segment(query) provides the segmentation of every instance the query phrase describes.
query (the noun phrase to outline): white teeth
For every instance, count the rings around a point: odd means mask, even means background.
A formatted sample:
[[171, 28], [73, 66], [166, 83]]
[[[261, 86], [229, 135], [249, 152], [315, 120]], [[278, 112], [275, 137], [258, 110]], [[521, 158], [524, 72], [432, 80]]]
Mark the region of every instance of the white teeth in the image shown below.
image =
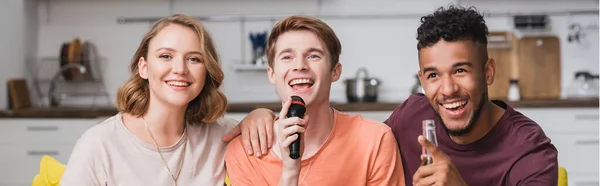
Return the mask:
[[288, 84], [292, 86], [298, 84], [307, 84], [305, 83], [313, 84], [314, 82], [312, 80], [308, 79], [295, 79], [293, 80]]
[[444, 108], [450, 109], [454, 109], [459, 107], [467, 103], [465, 102], [467, 101], [462, 101], [460, 102], [456, 102], [444, 104], [442, 104]]
[[167, 84], [173, 86], [185, 87], [189, 86], [189, 83], [188, 82], [174, 81], [168, 81]]

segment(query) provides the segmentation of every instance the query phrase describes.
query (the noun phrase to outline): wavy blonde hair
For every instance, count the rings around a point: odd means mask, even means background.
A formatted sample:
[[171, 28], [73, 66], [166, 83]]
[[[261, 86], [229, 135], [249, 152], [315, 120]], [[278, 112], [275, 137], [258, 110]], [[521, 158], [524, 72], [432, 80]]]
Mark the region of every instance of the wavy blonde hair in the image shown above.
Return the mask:
[[150, 94], [148, 80], [141, 78], [138, 71], [138, 62], [141, 57], [147, 58], [148, 54], [148, 47], [150, 42], [160, 30], [171, 24], [176, 24], [184, 26], [195, 31], [201, 43], [201, 49], [203, 53], [201, 61], [203, 62], [207, 71], [206, 80], [202, 90], [199, 95], [192, 100], [188, 105], [185, 116], [186, 122], [191, 124], [210, 123], [214, 122], [224, 114], [228, 103], [225, 96], [219, 89], [223, 82], [224, 76], [220, 66], [220, 60], [215, 48], [212, 38], [202, 24], [198, 21], [188, 16], [179, 14], [177, 14], [158, 20], [145, 35], [131, 61], [130, 68], [131, 76], [128, 81], [119, 88], [117, 95], [117, 107], [119, 111], [139, 117], [146, 113], [150, 99]]

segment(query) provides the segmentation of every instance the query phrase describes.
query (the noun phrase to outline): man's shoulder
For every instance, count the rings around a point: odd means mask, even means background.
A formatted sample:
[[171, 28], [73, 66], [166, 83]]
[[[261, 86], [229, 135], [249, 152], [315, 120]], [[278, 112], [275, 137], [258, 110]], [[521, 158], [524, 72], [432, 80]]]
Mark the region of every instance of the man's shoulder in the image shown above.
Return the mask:
[[408, 98], [395, 108], [394, 113], [400, 113], [398, 112], [407, 113], [411, 113], [420, 112], [424, 110], [431, 110], [431, 107], [428, 99], [425, 94], [420, 93], [416, 93], [409, 96]]
[[[370, 118], [366, 118], [359, 114], [339, 113], [334, 132], [335, 141], [342, 142], [344, 145], [337, 147], [342, 147], [351, 144], [355, 147], [360, 147], [358, 148], [351, 148], [365, 154], [375, 153], [380, 151], [380, 149], [393, 149], [397, 147], [397, 143], [391, 128], [382, 122]], [[340, 145], [340, 142], [335, 144]]]
[[385, 123], [386, 123], [393, 128], [396, 129], [401, 126], [411, 124], [415, 122], [419, 122], [426, 118], [430, 118], [435, 117], [435, 113], [430, 104], [428, 99], [423, 93], [417, 93], [410, 96], [401, 104], [396, 107], [392, 113], [389, 118]]
[[551, 144], [551, 140], [545, 133], [543, 129], [537, 122], [533, 120], [521, 113], [517, 111], [512, 108], [506, 110], [507, 114], [505, 122], [500, 124], [507, 125], [508, 128], [506, 136], [518, 143], [522, 144], [526, 146], [531, 146], [531, 148], [537, 148], [541, 145], [546, 145]]
[[525, 115], [517, 111], [512, 108], [505, 109], [506, 119], [504, 124], [509, 126], [511, 132], [518, 135], [527, 134], [531, 134], [529, 133], [535, 134], [544, 133], [543, 130], [539, 124]]
[[509, 106], [506, 106], [504, 115], [498, 125], [504, 125], [501, 136], [503, 140], [503, 148], [507, 148], [502, 152], [508, 152], [514, 158], [516, 162], [511, 162], [510, 176], [509, 177], [512, 183], [520, 182], [524, 184], [537, 183], [545, 183], [545, 185], [556, 185], [556, 175], [558, 171], [558, 151], [552, 143], [550, 138], [546, 135], [543, 129], [537, 122], [533, 120]]
[[230, 156], [232, 157], [240, 155], [246, 156], [247, 155], [244, 149], [242, 142], [242, 137], [243, 136], [239, 135], [233, 139], [228, 143], [226, 151], [226, 158], [230, 157]]
[[336, 120], [338, 128], [340, 128], [336, 130], [345, 130], [344, 133], [359, 133], [363, 136], [367, 135], [372, 136], [377, 138], [382, 136], [386, 133], [391, 131], [390, 127], [382, 122], [369, 118], [367, 118], [360, 114], [355, 114], [340, 112], [338, 112], [337, 120]]

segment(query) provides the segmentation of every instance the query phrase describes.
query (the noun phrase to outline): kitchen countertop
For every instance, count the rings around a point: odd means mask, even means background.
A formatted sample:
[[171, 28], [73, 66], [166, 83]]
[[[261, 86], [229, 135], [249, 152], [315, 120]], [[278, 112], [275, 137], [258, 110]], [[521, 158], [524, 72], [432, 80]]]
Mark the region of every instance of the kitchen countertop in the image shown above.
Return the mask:
[[[106, 117], [114, 115], [119, 111], [115, 108], [32, 108], [30, 109], [18, 110], [14, 111], [10, 110], [0, 110], [0, 118], [89, 118]], [[562, 108], [585, 107], [594, 107], [598, 108], [599, 104], [599, 99], [587, 99], [585, 100], [531, 100], [515, 102], [508, 102], [511, 106], [518, 108]], [[402, 102], [390, 102], [388, 103], [332, 103], [332, 107], [333, 107], [340, 111], [352, 112], [371, 111], [392, 111]], [[246, 113], [258, 108], [267, 108], [278, 112], [281, 108], [281, 104], [277, 103], [231, 103], [226, 111], [229, 113]]]

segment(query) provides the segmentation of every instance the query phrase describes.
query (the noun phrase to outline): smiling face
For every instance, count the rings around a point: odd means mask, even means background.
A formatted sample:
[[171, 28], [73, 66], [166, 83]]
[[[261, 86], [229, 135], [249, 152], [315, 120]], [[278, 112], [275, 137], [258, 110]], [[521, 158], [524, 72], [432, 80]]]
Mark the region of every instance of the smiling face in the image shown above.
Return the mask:
[[479, 118], [482, 107], [487, 100], [487, 85], [492, 83], [494, 72], [494, 64], [493, 60], [486, 62], [487, 56], [483, 56], [481, 50], [485, 50], [485, 47], [468, 40], [462, 40], [450, 42], [442, 40], [431, 46], [422, 48], [419, 52], [420, 69], [419, 73], [419, 77], [425, 92], [434, 110], [438, 113], [450, 135], [459, 136], [470, 132]]
[[282, 101], [287, 99], [293, 95], [301, 96], [308, 106], [318, 103], [329, 104], [329, 98], [331, 83], [338, 80], [341, 72], [341, 64], [337, 62], [332, 69], [332, 63], [330, 58], [330, 54], [324, 43], [317, 35], [310, 31], [304, 30], [295, 30], [285, 32], [278, 37], [275, 43], [273, 66], [268, 68], [268, 73], [270, 82], [276, 85], [276, 90]]
[[207, 71], [202, 60], [202, 51], [200, 39], [195, 31], [190, 28], [176, 24], [170, 24], [158, 32], [154, 38], [149, 42], [147, 58], [141, 57], [138, 63], [139, 74], [144, 79], [148, 80], [150, 92], [150, 99], [155, 100], [170, 105], [181, 107], [186, 107], [190, 101], [197, 97], [202, 90], [206, 80]]

